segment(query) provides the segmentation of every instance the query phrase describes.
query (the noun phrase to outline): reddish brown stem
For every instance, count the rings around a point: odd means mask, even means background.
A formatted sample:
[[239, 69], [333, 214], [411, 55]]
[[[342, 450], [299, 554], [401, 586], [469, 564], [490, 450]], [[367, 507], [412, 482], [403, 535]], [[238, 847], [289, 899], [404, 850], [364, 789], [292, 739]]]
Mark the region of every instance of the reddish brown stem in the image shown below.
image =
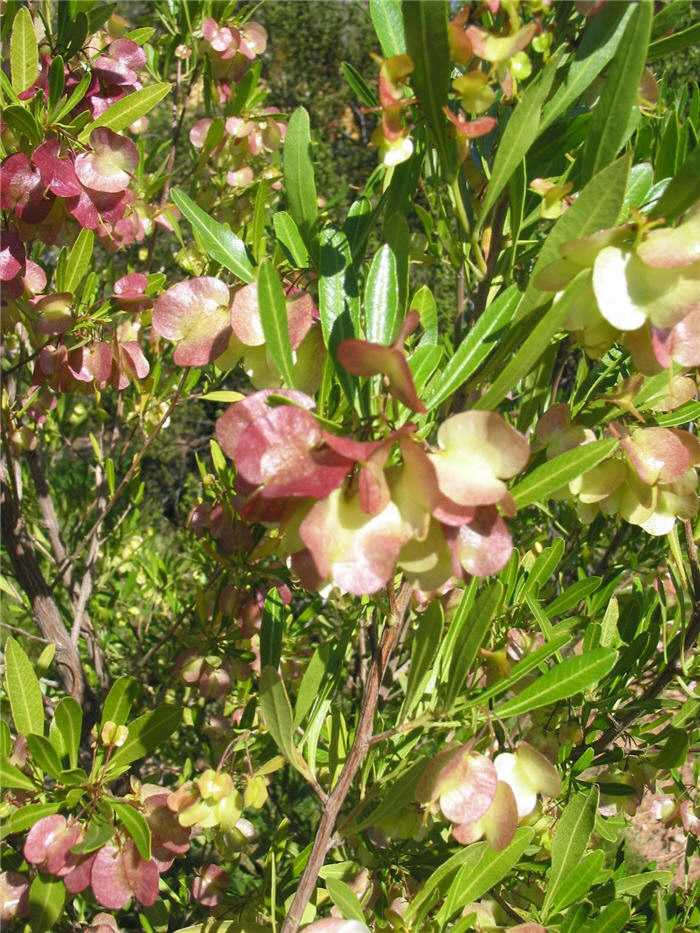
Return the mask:
[[337, 819], [355, 776], [367, 753], [372, 735], [372, 730], [380, 686], [409, 604], [411, 587], [404, 583], [397, 597], [392, 603], [392, 614], [386, 623], [368, 675], [361, 709], [352, 746], [338, 780], [324, 806], [311, 853], [290, 909], [280, 929], [280, 933], [297, 933], [305, 909], [313, 894], [332, 839]]

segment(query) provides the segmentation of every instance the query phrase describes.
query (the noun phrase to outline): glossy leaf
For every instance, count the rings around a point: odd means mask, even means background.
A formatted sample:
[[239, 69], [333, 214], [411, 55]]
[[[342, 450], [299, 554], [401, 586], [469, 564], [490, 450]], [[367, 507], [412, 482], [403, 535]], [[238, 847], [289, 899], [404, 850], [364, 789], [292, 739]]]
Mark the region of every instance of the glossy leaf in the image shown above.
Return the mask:
[[45, 773], [55, 778], [58, 776], [62, 769], [61, 763], [57, 752], [49, 740], [40, 735], [27, 735], [27, 746], [32, 759]]
[[601, 73], [617, 51], [632, 13], [632, 4], [610, 3], [588, 23], [574, 56], [566, 71], [566, 77], [560, 82], [543, 110], [541, 130], [543, 130], [565, 113]]
[[456, 168], [456, 151], [454, 145], [448, 146], [447, 120], [442, 108], [446, 105], [451, 72], [450, 53], [448, 42], [448, 6], [445, 0], [432, 0], [428, 3], [417, 0], [404, 0], [402, 7], [406, 49], [414, 64], [414, 70], [411, 76], [411, 83], [422, 109], [426, 115], [438, 153], [448, 177], [452, 176]]
[[597, 647], [583, 655], [569, 658], [551, 668], [533, 683], [521, 690], [518, 696], [500, 705], [495, 712], [502, 718], [517, 716], [571, 697], [585, 688], [600, 681], [615, 666], [617, 652]]
[[542, 108], [552, 86], [559, 61], [557, 56], [553, 56], [538, 77], [528, 85], [506, 125], [499, 143], [486, 193], [479, 215], [478, 226], [483, 227], [488, 214], [497, 201], [513, 173], [522, 161], [539, 134]]
[[477, 900], [496, 884], [517, 864], [533, 837], [534, 831], [529, 827], [520, 827], [516, 832], [510, 845], [502, 851], [495, 851], [488, 845], [481, 850], [478, 859], [468, 862], [457, 873], [450, 887], [443, 905], [438, 914], [438, 920], [445, 922], [467, 904]]
[[663, 217], [670, 221], [674, 220], [695, 203], [700, 197], [700, 146], [695, 146], [691, 151], [675, 176], [666, 188], [650, 212], [651, 217]]
[[242, 240], [233, 233], [229, 226], [214, 220], [192, 200], [177, 188], [171, 191], [171, 199], [190, 223], [199, 237], [203, 247], [211, 258], [228, 269], [244, 282], [250, 285], [254, 280], [253, 268]]
[[537, 467], [510, 490], [518, 508], [523, 508], [536, 502], [544, 501], [567, 484], [612, 455], [619, 444], [615, 438], [596, 441], [574, 448], [559, 455]]
[[649, 45], [647, 56], [647, 61], [653, 61], [693, 46], [700, 42], [700, 23], [696, 23], [686, 29], [656, 40]]
[[260, 660], [261, 668], [270, 665], [276, 669], [279, 665], [284, 631], [284, 605], [277, 589], [273, 587], [267, 594], [264, 605], [260, 631]]
[[378, 106], [378, 99], [376, 94], [369, 86], [363, 77], [351, 63], [343, 61], [341, 65], [344, 78], [355, 95], [366, 107], [373, 108]]
[[7, 693], [14, 722], [17, 732], [27, 736], [31, 734], [43, 735], [44, 727], [44, 713], [43, 700], [37, 676], [29, 659], [17, 641], [10, 635], [5, 645], [5, 678]]
[[548, 879], [545, 897], [542, 910], [545, 918], [551, 916], [559, 899], [566, 892], [569, 885], [574, 881], [594, 827], [599, 795], [598, 789], [595, 785], [588, 794], [579, 794], [573, 797], [567, 805], [558, 822], [552, 840], [552, 866]]
[[397, 326], [398, 302], [398, 289], [396, 260], [390, 247], [386, 244], [375, 255], [368, 274], [364, 297], [365, 323], [365, 339], [370, 342], [387, 345], [393, 340]]
[[10, 44], [10, 60], [12, 87], [18, 94], [30, 88], [34, 83], [37, 77], [39, 65], [37, 42], [31, 13], [27, 7], [20, 7], [17, 11], [14, 19]]
[[277, 239], [295, 268], [300, 269], [308, 268], [309, 263], [309, 256], [308, 251], [297, 226], [290, 214], [285, 211], [280, 211], [273, 215], [273, 225]]
[[607, 75], [606, 82], [590, 121], [582, 158], [584, 169], [584, 181], [588, 180], [613, 160], [625, 142], [629, 115], [636, 102], [638, 89], [644, 69], [653, 13], [653, 3], [649, 0], [642, 0], [634, 5], [623, 37]]
[[309, 116], [306, 110], [300, 107], [292, 114], [287, 128], [283, 152], [283, 171], [289, 211], [296, 224], [312, 258], [317, 260], [318, 256], [317, 234], [315, 229], [318, 217], [318, 209], [311, 144]]
[[483, 364], [500, 342], [503, 330], [510, 321], [517, 306], [520, 294], [515, 286], [511, 286], [499, 295], [482, 314], [458, 347], [452, 357], [445, 366], [437, 385], [425, 401], [426, 407], [430, 410], [438, 406], [461, 387]]
[[133, 720], [128, 726], [129, 734], [125, 744], [115, 750], [105, 770], [109, 777], [114, 777], [123, 772], [132, 761], [141, 758], [167, 740], [177, 728], [180, 722], [182, 714], [181, 709], [173, 706], [162, 706]]
[[438, 345], [438, 332], [437, 309], [436, 303], [432, 293], [428, 287], [424, 285], [419, 288], [411, 298], [409, 309], [419, 311], [423, 333], [418, 345]]
[[629, 166], [629, 159], [623, 158], [604, 168], [585, 186], [571, 206], [557, 221], [542, 246], [529, 277], [527, 288], [516, 313], [516, 320], [521, 320], [533, 309], [547, 300], [550, 294], [541, 292], [533, 283], [539, 272], [559, 257], [559, 246], [575, 238], [582, 238], [592, 233], [615, 224], [623, 203]]
[[296, 767], [298, 763], [297, 754], [293, 741], [293, 723], [290, 702], [283, 683], [275, 667], [267, 666], [262, 668], [260, 676], [260, 702], [268, 729], [275, 743], [287, 760]]
[[477, 598], [468, 616], [465, 633], [455, 647], [450, 668], [446, 695], [443, 707], [449, 712], [465, 688], [467, 677], [476, 659], [479, 650], [486, 637], [495, 613], [502, 598], [504, 589], [502, 583], [497, 580], [486, 586]]
[[72, 847], [71, 851], [76, 854], [81, 854], [93, 852], [105, 845], [113, 838], [115, 831], [115, 827], [98, 816], [93, 816], [88, 826], [86, 834], [82, 840]]
[[403, 918], [411, 929], [420, 929], [420, 924], [433, 905], [439, 898], [444, 897], [450, 885], [451, 880], [455, 873], [461, 866], [470, 867], [478, 864], [485, 851], [490, 848], [486, 842], [480, 842], [462, 848], [439, 866], [428, 878], [423, 886], [416, 894], [405, 913]]
[[0, 781], [4, 787], [23, 789], [33, 791], [37, 791], [36, 783], [26, 774], [14, 765], [10, 764], [4, 757], [0, 761]]
[[607, 905], [598, 917], [587, 922], [581, 929], [581, 933], [620, 933], [629, 929], [629, 921], [631, 917], [631, 913], [629, 905], [623, 901], [616, 901]]
[[401, 11], [401, 0], [370, 0], [369, 5], [370, 14], [375, 31], [379, 40], [384, 57], [389, 58], [406, 52], [403, 19]]
[[364, 925], [365, 919], [360, 902], [355, 894], [345, 882], [340, 879], [328, 877], [325, 881], [326, 888], [333, 902], [340, 912], [341, 916], [348, 920], [356, 920]]
[[80, 141], [84, 143], [88, 141], [93, 130], [99, 127], [107, 127], [115, 132], [123, 130], [148, 113], [170, 92], [171, 86], [168, 82], [161, 82], [135, 91], [110, 105], [100, 116], [84, 127], [79, 136]]
[[29, 917], [32, 933], [47, 933], [54, 930], [56, 924], [63, 912], [67, 896], [67, 892], [63, 881], [59, 878], [54, 878], [48, 875], [40, 874], [33, 879], [29, 893]]
[[17, 135], [24, 134], [34, 146], [38, 146], [42, 138], [42, 130], [34, 117], [26, 108], [19, 104], [13, 104], [3, 109], [3, 119]]
[[440, 603], [436, 601], [429, 605], [425, 612], [420, 615], [417, 621], [417, 627], [412, 640], [410, 668], [406, 687], [402, 718], [410, 715], [421, 699], [432, 672], [434, 662], [441, 643], [444, 625], [444, 614]]
[[605, 853], [601, 848], [582, 858], [578, 864], [574, 873], [568, 877], [567, 883], [562, 889], [560, 886], [558, 896], [552, 901], [550, 910], [551, 914], [561, 911], [570, 905], [583, 899], [600, 875], [605, 859]]
[[293, 388], [295, 383], [292, 355], [289, 333], [288, 316], [284, 292], [275, 267], [269, 259], [264, 259], [259, 266], [257, 281], [257, 293], [261, 322], [267, 351], [282, 375], [287, 387]]
[[68, 261], [62, 290], [73, 293], [89, 269], [93, 253], [94, 235], [94, 230], [82, 228], [71, 249]]
[[151, 831], [148, 824], [142, 814], [127, 802], [111, 799], [109, 803], [118, 819], [125, 828], [133, 840], [142, 859], [147, 862], [151, 857]]
[[123, 675], [114, 682], [104, 702], [101, 722], [101, 726], [110, 721], [118, 725], [124, 725], [127, 721], [132, 707], [139, 693], [139, 686], [135, 679], [128, 675]]
[[[15, 810], [6, 817], [3, 822], [0, 838], [15, 833], [19, 833], [31, 828], [34, 824], [45, 817], [58, 813], [64, 805], [63, 801], [53, 801], [48, 803], [26, 804], [19, 809]], [[4, 786], [12, 786], [5, 783], [4, 776], [2, 772], [2, 766], [0, 762], [0, 777]]]

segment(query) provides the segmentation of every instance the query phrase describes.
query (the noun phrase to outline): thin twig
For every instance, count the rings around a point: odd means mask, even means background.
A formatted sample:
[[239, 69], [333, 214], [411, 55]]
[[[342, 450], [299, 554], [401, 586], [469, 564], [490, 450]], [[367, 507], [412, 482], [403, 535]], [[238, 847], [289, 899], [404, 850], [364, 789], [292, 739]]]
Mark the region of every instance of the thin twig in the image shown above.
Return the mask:
[[338, 780], [325, 804], [308, 861], [290, 909], [280, 929], [280, 933], [296, 933], [306, 908], [315, 890], [319, 875], [332, 842], [336, 821], [356, 774], [366, 755], [372, 735], [372, 727], [378, 699], [380, 685], [407, 611], [411, 594], [410, 584], [404, 583], [396, 599], [392, 601], [392, 614], [387, 620], [368, 675], [361, 709], [352, 746]]

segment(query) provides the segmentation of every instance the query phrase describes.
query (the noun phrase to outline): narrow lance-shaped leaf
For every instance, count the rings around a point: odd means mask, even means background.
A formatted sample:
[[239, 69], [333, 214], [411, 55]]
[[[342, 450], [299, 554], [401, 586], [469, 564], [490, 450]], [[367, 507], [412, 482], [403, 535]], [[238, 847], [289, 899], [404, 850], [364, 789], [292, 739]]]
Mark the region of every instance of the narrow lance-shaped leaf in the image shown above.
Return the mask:
[[116, 815], [133, 840], [142, 859], [148, 861], [151, 857], [151, 831], [143, 815], [127, 802], [118, 800], [110, 800], [110, 804]]
[[450, 670], [444, 706], [447, 711], [451, 710], [464, 688], [466, 680], [488, 631], [492, 620], [503, 594], [503, 584], [499, 581], [494, 581], [480, 593], [468, 617], [465, 635], [455, 647]]
[[247, 284], [253, 283], [254, 278], [253, 268], [242, 240], [234, 234], [228, 226], [212, 219], [207, 213], [200, 208], [187, 195], [175, 188], [171, 193], [171, 199], [190, 223], [200, 238], [203, 248], [212, 259], [227, 268]]
[[482, 314], [467, 335], [458, 346], [454, 354], [444, 368], [439, 381], [425, 403], [428, 410], [435, 408], [461, 387], [479, 368], [498, 345], [502, 331], [510, 321], [520, 298], [520, 293], [515, 286], [511, 286], [499, 295]]
[[126, 129], [133, 123], [152, 110], [170, 91], [171, 85], [165, 81], [138, 90], [117, 101], [92, 122], [86, 125], [80, 133], [79, 140], [83, 143], [87, 142], [93, 130], [99, 127], [107, 127], [116, 132]]
[[288, 761], [297, 767], [297, 753], [293, 743], [293, 723], [290, 703], [285, 689], [278, 672], [274, 667], [267, 666], [262, 668], [260, 676], [260, 702], [268, 729], [275, 743]]
[[398, 307], [398, 290], [396, 260], [389, 246], [385, 244], [373, 258], [367, 280], [364, 298], [365, 320], [365, 335], [368, 342], [388, 345], [394, 337], [396, 328]]
[[389, 58], [406, 52], [403, 22], [401, 10], [401, 0], [370, 0], [369, 6], [370, 16], [382, 50], [384, 57]]
[[649, 0], [641, 0], [632, 5], [633, 9], [623, 37], [607, 76], [606, 82], [590, 121], [582, 159], [584, 170], [584, 180], [588, 180], [614, 159], [625, 140], [629, 115], [636, 102], [638, 89], [644, 69], [653, 15], [653, 3]]
[[284, 604], [277, 588], [273, 588], [268, 592], [264, 605], [260, 633], [260, 661], [261, 667], [270, 665], [277, 669], [280, 661], [284, 624]]
[[278, 241], [288, 255], [295, 268], [300, 269], [308, 268], [309, 262], [308, 251], [297, 226], [290, 214], [284, 211], [279, 211], [273, 217], [273, 224], [276, 236]]
[[38, 53], [37, 42], [31, 14], [28, 8], [23, 6], [17, 10], [14, 20], [10, 44], [10, 59], [12, 86], [15, 92], [20, 93], [31, 87], [37, 77], [38, 71]]
[[516, 832], [510, 845], [502, 851], [496, 852], [489, 846], [483, 849], [478, 860], [474, 863], [469, 863], [463, 866], [456, 875], [438, 916], [443, 922], [447, 920], [468, 903], [475, 901], [495, 885], [515, 866], [532, 839], [535, 832], [529, 827], [520, 827]]
[[605, 859], [605, 852], [599, 849], [582, 858], [576, 866], [575, 871], [568, 876], [566, 886], [559, 887], [556, 899], [552, 901], [550, 912], [557, 913], [572, 904], [581, 901], [600, 875]]
[[83, 228], [80, 232], [71, 250], [65, 273], [64, 290], [70, 293], [74, 292], [89, 268], [93, 252], [94, 238], [93, 230]]
[[452, 177], [457, 165], [455, 144], [448, 144], [447, 122], [443, 109], [447, 102], [451, 69], [448, 41], [448, 9], [445, 0], [432, 0], [428, 3], [417, 0], [406, 0], [402, 3], [406, 49], [414, 64], [414, 71], [411, 77], [412, 86], [427, 117], [439, 156], [448, 178]]
[[129, 724], [129, 734], [124, 744], [115, 750], [106, 768], [107, 775], [113, 777], [125, 770], [131, 762], [142, 757], [162, 743], [166, 741], [177, 728], [181, 720], [182, 709], [172, 706], [163, 706], [141, 716]]
[[527, 287], [514, 319], [519, 321], [540, 304], [547, 300], [550, 293], [544, 293], [535, 287], [534, 281], [540, 271], [559, 257], [559, 246], [575, 238], [582, 238], [592, 233], [615, 224], [624, 200], [629, 164], [628, 158], [621, 158], [598, 173], [583, 189], [573, 203], [555, 224], [541, 248], [529, 279]]
[[101, 726], [110, 721], [118, 725], [122, 725], [126, 723], [132, 707], [138, 695], [139, 689], [137, 681], [129, 675], [123, 675], [114, 682], [104, 702]]
[[442, 638], [444, 623], [444, 614], [440, 603], [436, 601], [429, 605], [428, 609], [420, 615], [417, 624], [417, 630], [413, 638], [409, 673], [406, 687], [402, 718], [409, 715], [422, 698], [424, 690], [432, 672], [433, 664]]
[[570, 697], [587, 687], [599, 681], [611, 671], [616, 661], [616, 651], [600, 648], [588, 652], [584, 655], [569, 658], [551, 668], [533, 683], [524, 688], [515, 698], [507, 701], [497, 708], [496, 712], [501, 718], [517, 716]]
[[604, 908], [598, 917], [586, 923], [581, 929], [581, 933], [621, 933], [629, 928], [628, 924], [631, 916], [631, 911], [629, 905], [623, 901], [615, 901]]
[[488, 186], [477, 224], [479, 228], [483, 226], [489, 212], [497, 201], [513, 173], [539, 135], [541, 118], [542, 106], [550, 91], [559, 62], [559, 57], [555, 54], [537, 78], [528, 86], [510, 118], [500, 139]]
[[257, 290], [261, 323], [267, 351], [281, 373], [285, 383], [289, 388], [293, 388], [295, 383], [286, 304], [284, 292], [275, 267], [269, 259], [263, 259], [258, 270]]
[[55, 929], [55, 925], [63, 912], [67, 896], [67, 891], [62, 879], [40, 874], [33, 879], [29, 893], [29, 921], [33, 933], [48, 933]]
[[612, 455], [620, 442], [612, 438], [597, 441], [571, 449], [538, 466], [514, 487], [510, 490], [518, 508], [522, 508], [535, 502], [543, 501], [576, 478]]
[[357, 897], [350, 887], [343, 880], [330, 877], [326, 879], [326, 888], [333, 902], [340, 912], [343, 918], [350, 920], [355, 920], [363, 924], [365, 920], [362, 907]]
[[543, 906], [543, 912], [545, 919], [550, 915], [550, 909], [562, 888], [566, 886], [572, 874], [576, 872], [587, 847], [594, 826], [599, 794], [597, 786], [594, 786], [588, 794], [579, 794], [572, 798], [558, 821], [552, 840], [552, 864]]
[[51, 743], [41, 735], [31, 734], [27, 736], [27, 746], [32, 759], [44, 772], [52, 777], [57, 778], [62, 769], [61, 764], [58, 754]]
[[283, 167], [285, 186], [290, 213], [297, 225], [312, 258], [316, 262], [318, 258], [318, 249], [317, 234], [315, 229], [318, 217], [317, 198], [311, 149], [309, 116], [305, 108], [299, 108], [292, 114], [287, 128], [283, 152]]
[[5, 678], [8, 697], [16, 730], [26, 736], [32, 733], [43, 736], [44, 726], [44, 716], [43, 701], [38, 679], [29, 659], [17, 641], [10, 635], [5, 646]]

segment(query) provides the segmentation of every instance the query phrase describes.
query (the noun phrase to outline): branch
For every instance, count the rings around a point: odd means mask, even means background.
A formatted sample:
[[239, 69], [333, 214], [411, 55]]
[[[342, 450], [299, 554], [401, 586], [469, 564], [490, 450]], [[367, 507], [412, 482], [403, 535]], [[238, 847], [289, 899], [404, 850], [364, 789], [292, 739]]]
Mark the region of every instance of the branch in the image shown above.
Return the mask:
[[411, 586], [405, 582], [392, 605], [392, 614], [386, 623], [367, 678], [365, 692], [352, 746], [338, 780], [324, 806], [311, 853], [290, 909], [280, 929], [280, 933], [297, 933], [304, 911], [314, 892], [319, 875], [330, 847], [337, 818], [350, 789], [354, 778], [367, 753], [372, 736], [372, 728], [380, 687], [387, 665], [407, 611], [411, 594]]

